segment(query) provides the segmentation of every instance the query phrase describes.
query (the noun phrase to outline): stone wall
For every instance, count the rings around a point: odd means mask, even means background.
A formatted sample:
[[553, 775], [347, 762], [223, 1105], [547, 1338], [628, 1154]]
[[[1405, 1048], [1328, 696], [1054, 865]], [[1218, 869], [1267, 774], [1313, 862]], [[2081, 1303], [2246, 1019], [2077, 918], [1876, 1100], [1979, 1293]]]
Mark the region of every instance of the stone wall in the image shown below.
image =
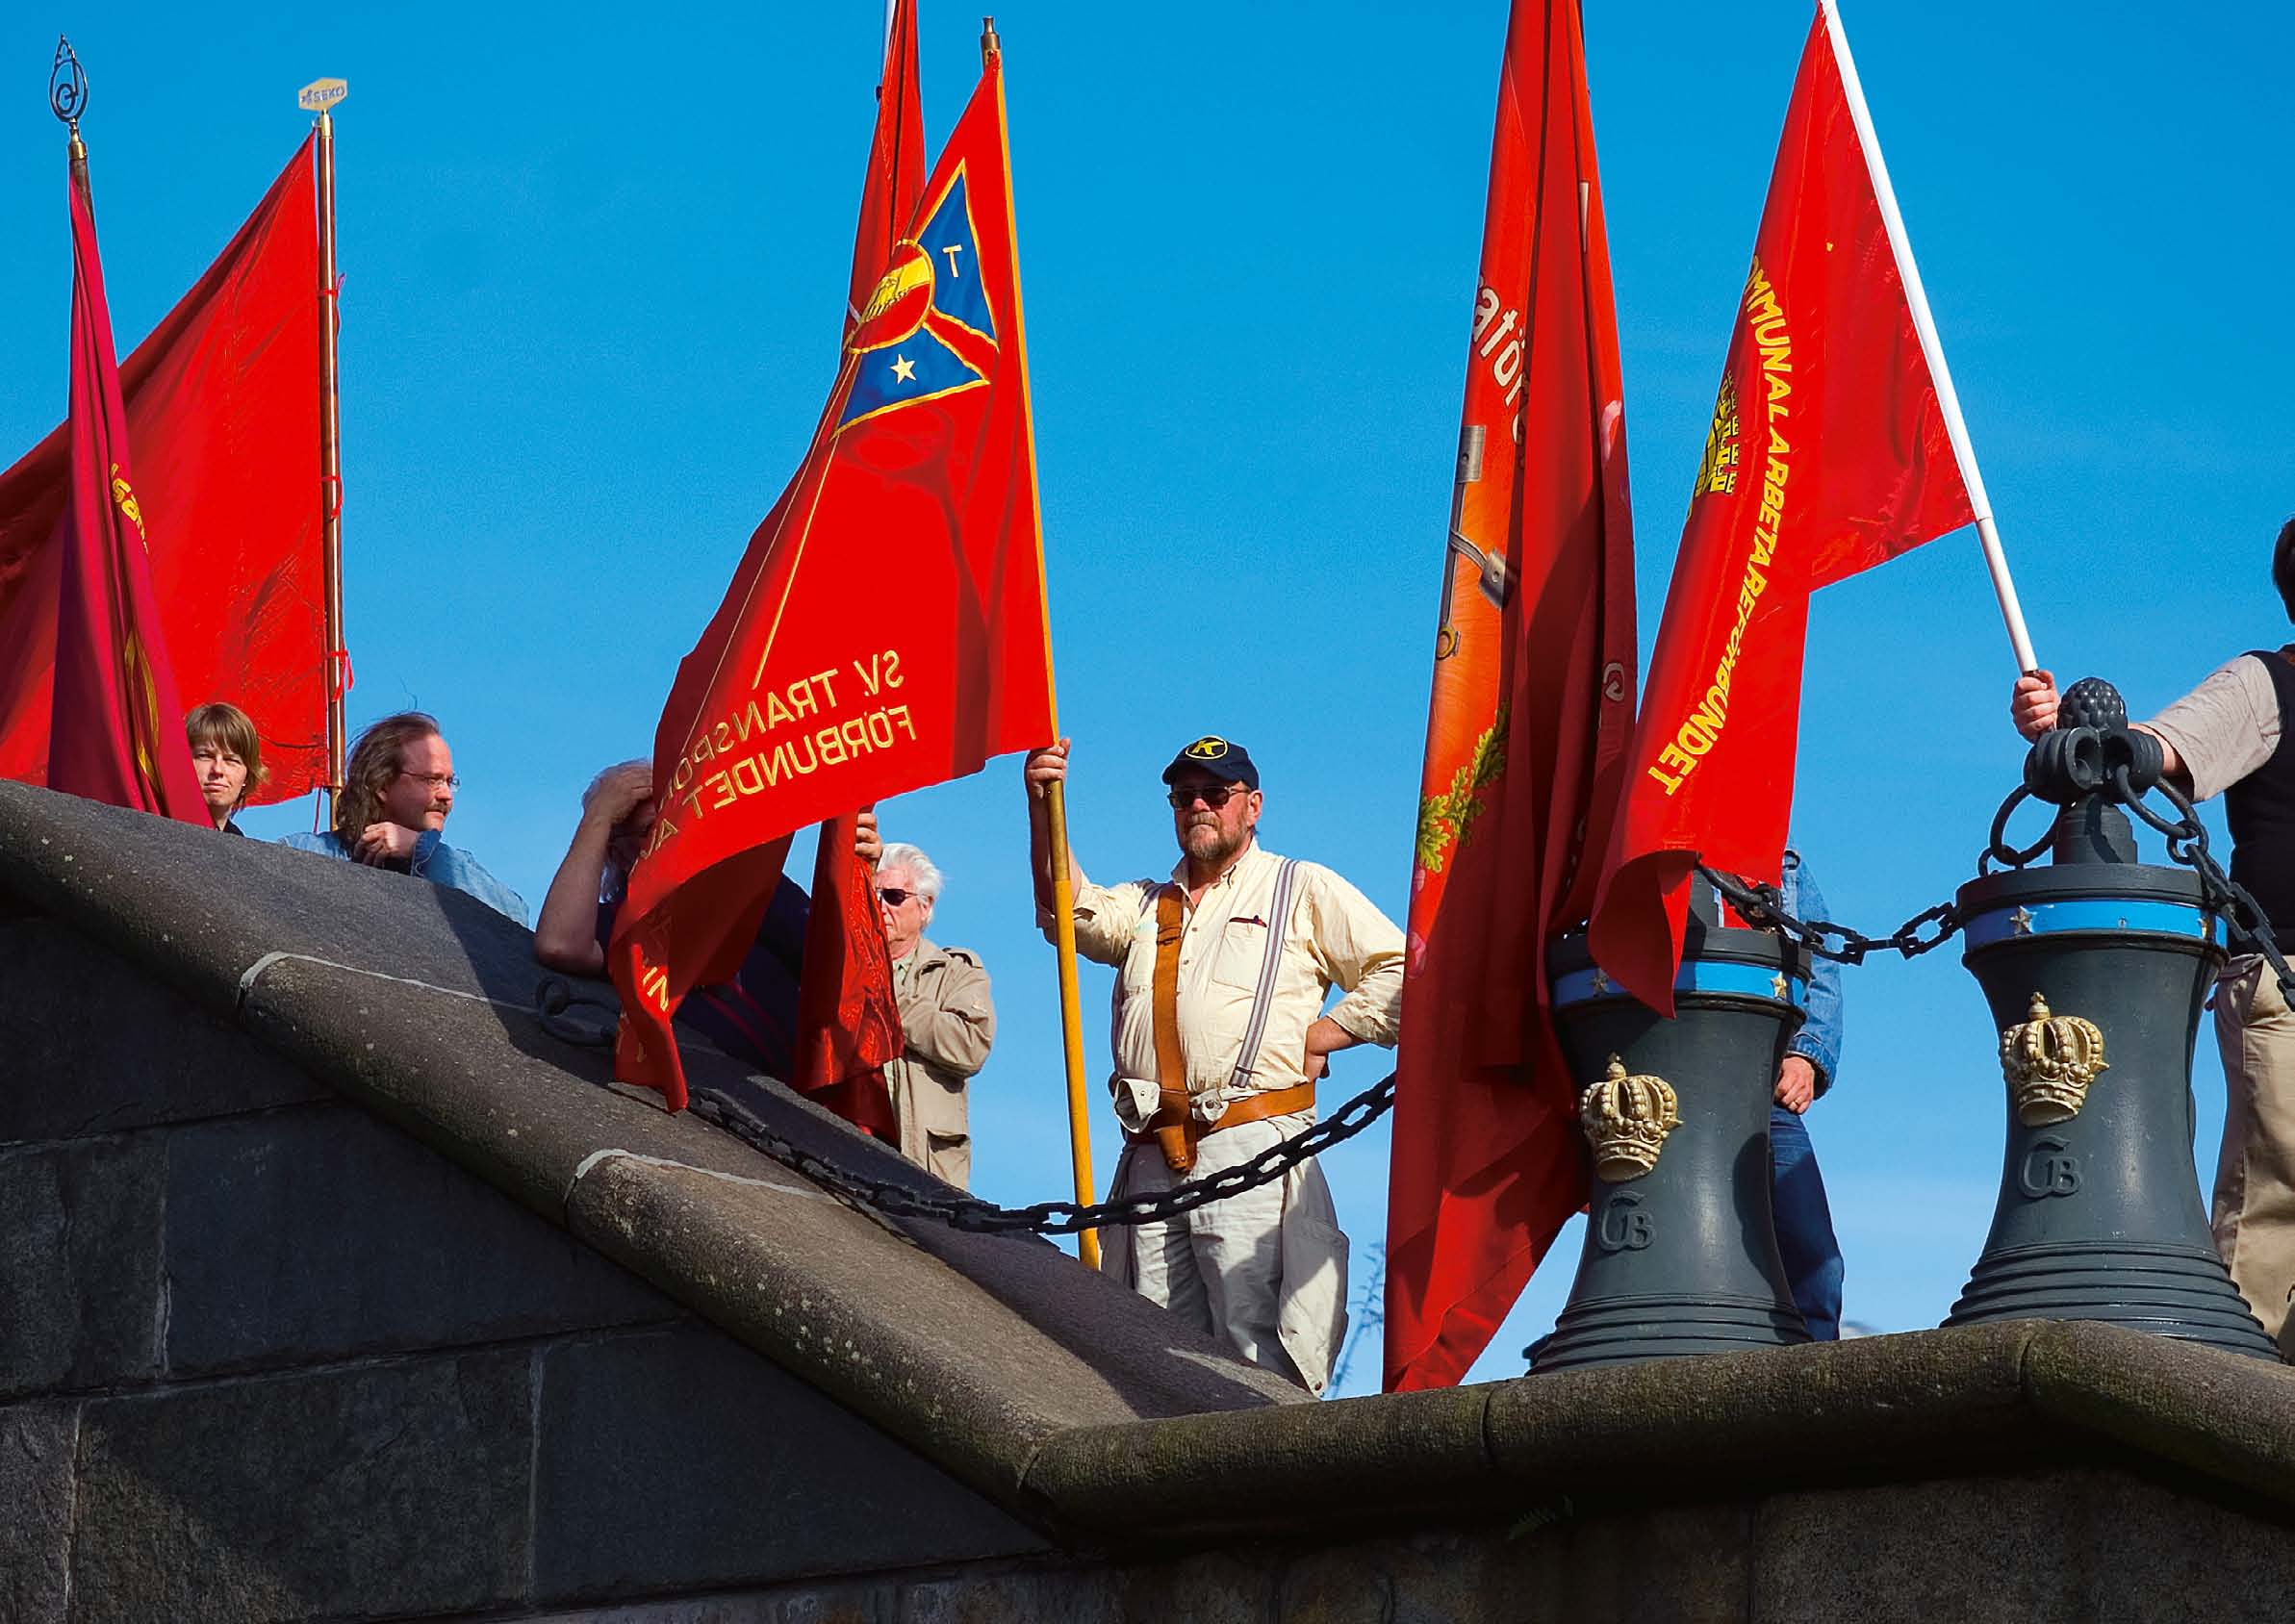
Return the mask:
[[488, 1615], [1029, 1552], [1043, 1540], [944, 1472], [462, 1170], [350, 1104], [82, 938], [40, 920], [0, 921], [9, 985], [0, 1011], [0, 1619], [18, 1624]]
[[548, 1624], [1921, 1624], [1985, 1619], [2017, 1624], [2155, 1624], [2164, 1619], [2278, 1618], [2295, 1577], [2295, 1547], [2283, 1527], [2113, 1471], [2074, 1469], [1784, 1495], [1702, 1506], [1591, 1513], [1561, 1498], [1507, 1525], [1320, 1545], [1244, 1542], [1217, 1552], [1135, 1562], [982, 1562], [956, 1569], [720, 1594], [701, 1600], [551, 1612]]

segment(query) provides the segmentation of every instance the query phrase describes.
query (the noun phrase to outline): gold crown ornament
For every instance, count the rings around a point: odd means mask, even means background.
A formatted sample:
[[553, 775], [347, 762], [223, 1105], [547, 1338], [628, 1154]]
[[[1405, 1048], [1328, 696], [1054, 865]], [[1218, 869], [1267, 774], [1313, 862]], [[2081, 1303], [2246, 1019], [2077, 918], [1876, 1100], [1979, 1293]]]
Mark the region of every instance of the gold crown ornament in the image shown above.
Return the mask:
[[1681, 1123], [1676, 1093], [1663, 1078], [1655, 1076], [1628, 1076], [1618, 1054], [1610, 1056], [1605, 1077], [1583, 1091], [1579, 1117], [1593, 1151], [1595, 1174], [1606, 1182], [1617, 1183], [1639, 1178], [1653, 1170], [1666, 1138]]
[[2091, 1081], [2106, 1067], [2104, 1037], [2096, 1024], [2078, 1016], [2053, 1016], [2044, 995], [2036, 991], [2030, 998], [2029, 1020], [2002, 1030], [2001, 1051], [2003, 1075], [2018, 1121], [2028, 1129], [2065, 1122], [2079, 1113]]

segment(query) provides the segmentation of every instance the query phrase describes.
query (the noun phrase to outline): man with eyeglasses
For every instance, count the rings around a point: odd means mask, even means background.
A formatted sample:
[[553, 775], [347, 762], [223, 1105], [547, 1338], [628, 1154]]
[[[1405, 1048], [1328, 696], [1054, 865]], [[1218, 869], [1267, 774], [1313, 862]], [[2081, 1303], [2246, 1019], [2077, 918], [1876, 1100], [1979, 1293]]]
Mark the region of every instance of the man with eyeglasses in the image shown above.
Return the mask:
[[296, 850], [405, 874], [467, 893], [523, 926], [529, 922], [525, 903], [468, 853], [445, 844], [441, 835], [459, 785], [450, 751], [433, 716], [406, 711], [370, 724], [355, 743], [345, 766], [345, 786], [334, 802], [334, 827], [323, 832], [288, 834], [280, 843]]
[[[1078, 952], [1119, 970], [1114, 995], [1115, 1106], [1127, 1139], [1110, 1196], [1141, 1194], [1210, 1178], [1306, 1130], [1315, 1121], [1315, 1086], [1333, 1053], [1360, 1043], [1395, 1044], [1403, 976], [1403, 933], [1356, 888], [1325, 867], [1280, 858], [1256, 842], [1263, 803], [1258, 770], [1243, 746], [1211, 734], [1183, 747], [1163, 772], [1181, 859], [1167, 879], [1143, 878], [1106, 888], [1087, 881], [1071, 855]], [[1265, 1184], [1164, 1222], [1102, 1231], [1104, 1269], [1228, 1342], [1245, 1358], [1321, 1393], [1344, 1332], [1347, 1247], [1320, 1168], [1311, 1161]], [[1039, 921], [1052, 936], [1048, 786], [1066, 777], [1070, 742], [1063, 740], [1025, 762]], [[1344, 995], [1327, 1015], [1322, 1005], [1335, 986]]]
[[979, 956], [964, 949], [940, 947], [926, 936], [944, 880], [936, 865], [914, 844], [885, 843], [878, 862], [877, 890], [905, 1045], [903, 1054], [884, 1068], [898, 1126], [900, 1153], [959, 1189], [968, 1189], [971, 1156], [967, 1083], [983, 1066], [994, 1039], [995, 1018], [988, 976]]

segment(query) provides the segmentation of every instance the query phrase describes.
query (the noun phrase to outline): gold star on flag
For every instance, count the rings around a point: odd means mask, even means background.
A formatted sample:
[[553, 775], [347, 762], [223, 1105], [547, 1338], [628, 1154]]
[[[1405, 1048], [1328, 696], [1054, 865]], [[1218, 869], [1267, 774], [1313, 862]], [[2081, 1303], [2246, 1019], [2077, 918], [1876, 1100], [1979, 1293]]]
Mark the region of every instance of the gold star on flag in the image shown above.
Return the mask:
[[895, 379], [901, 382], [913, 382], [915, 371], [914, 364], [910, 362], [904, 356], [896, 356], [892, 368]]

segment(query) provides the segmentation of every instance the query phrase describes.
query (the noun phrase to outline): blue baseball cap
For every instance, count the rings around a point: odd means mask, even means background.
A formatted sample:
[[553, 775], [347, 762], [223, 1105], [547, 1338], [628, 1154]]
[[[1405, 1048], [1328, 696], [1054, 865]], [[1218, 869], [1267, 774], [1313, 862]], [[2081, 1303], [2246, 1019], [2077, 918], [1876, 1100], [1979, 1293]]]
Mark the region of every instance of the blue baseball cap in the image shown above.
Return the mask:
[[1260, 788], [1259, 774], [1248, 752], [1241, 745], [1216, 735], [1204, 735], [1181, 749], [1162, 773], [1162, 781], [1172, 785], [1184, 772], [1201, 772], [1225, 782], [1240, 782], [1253, 791]]

